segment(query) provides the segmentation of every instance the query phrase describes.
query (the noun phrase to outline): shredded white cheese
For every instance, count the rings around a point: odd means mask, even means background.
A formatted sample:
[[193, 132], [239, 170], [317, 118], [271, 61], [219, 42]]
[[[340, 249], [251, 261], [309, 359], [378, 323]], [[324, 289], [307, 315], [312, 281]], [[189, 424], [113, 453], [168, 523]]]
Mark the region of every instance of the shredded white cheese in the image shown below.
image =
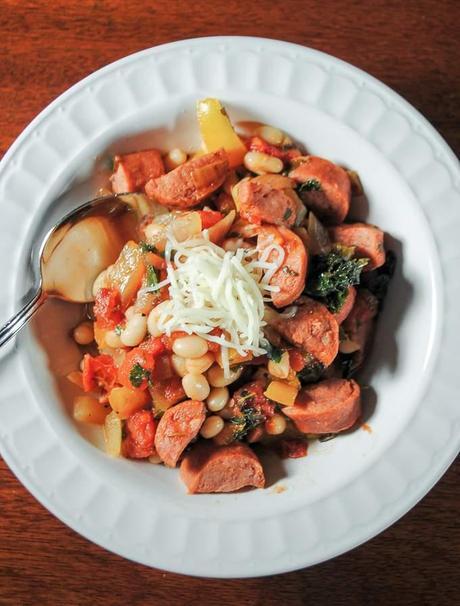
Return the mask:
[[[169, 284], [170, 299], [162, 303], [157, 323], [158, 329], [168, 335], [175, 331], [183, 331], [189, 334], [196, 334], [207, 340], [221, 345], [222, 363], [227, 377], [230, 371], [228, 349], [233, 347], [242, 357], [249, 352], [256, 356], [265, 354], [263, 333], [264, 321], [264, 296], [276, 288], [269, 285], [269, 281], [282, 264], [284, 257], [284, 250], [276, 244], [267, 247], [259, 257], [256, 248], [227, 251], [208, 240], [206, 229], [200, 236], [181, 242], [177, 241], [170, 228], [164, 253], [167, 269], [167, 279], [144, 290], [152, 292]], [[221, 329], [224, 333], [220, 336], [210, 334], [215, 327]], [[274, 250], [278, 255], [271, 255]], [[276, 258], [269, 262], [269, 257]]]

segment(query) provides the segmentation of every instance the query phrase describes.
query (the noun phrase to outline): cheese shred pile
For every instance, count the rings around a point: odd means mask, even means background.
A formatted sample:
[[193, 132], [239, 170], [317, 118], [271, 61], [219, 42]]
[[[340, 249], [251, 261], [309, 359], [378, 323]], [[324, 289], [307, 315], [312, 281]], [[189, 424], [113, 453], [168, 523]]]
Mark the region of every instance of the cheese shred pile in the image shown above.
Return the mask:
[[[206, 230], [198, 237], [179, 242], [169, 230], [165, 251], [165, 259], [167, 266], [167, 278], [156, 285], [144, 290], [152, 292], [169, 284], [170, 299], [162, 303], [157, 323], [159, 330], [168, 335], [175, 331], [183, 331], [189, 334], [196, 334], [221, 346], [223, 370], [227, 377], [230, 371], [229, 348], [233, 349], [243, 357], [249, 352], [256, 356], [265, 354], [263, 332], [264, 302], [269, 300], [268, 295], [278, 288], [269, 284], [273, 275], [280, 267], [284, 258], [284, 250], [275, 244], [264, 249], [260, 256], [256, 249], [239, 249], [235, 252], [226, 251], [208, 240]], [[211, 334], [215, 329], [220, 329], [219, 334]]]

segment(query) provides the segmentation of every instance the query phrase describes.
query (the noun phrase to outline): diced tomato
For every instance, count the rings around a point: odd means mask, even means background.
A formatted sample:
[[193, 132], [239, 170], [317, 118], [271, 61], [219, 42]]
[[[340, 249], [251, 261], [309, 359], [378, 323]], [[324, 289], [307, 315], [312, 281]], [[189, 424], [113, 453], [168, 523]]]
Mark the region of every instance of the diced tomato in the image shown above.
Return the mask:
[[201, 217], [202, 229], [207, 229], [211, 227], [221, 220], [224, 216], [223, 214], [217, 211], [209, 210], [200, 210], [199, 213]]
[[305, 364], [305, 359], [303, 355], [299, 350], [294, 348], [294, 349], [288, 349], [290, 366], [295, 372], [300, 372], [304, 368]]
[[107, 392], [115, 385], [117, 377], [117, 369], [115, 368], [113, 358], [109, 355], [103, 354], [94, 357], [86, 353], [83, 359], [82, 381], [84, 391], [87, 392], [101, 389]]
[[155, 420], [151, 411], [141, 410], [131, 415], [127, 420], [125, 425], [126, 437], [123, 442], [123, 455], [129, 458], [146, 458], [155, 454], [154, 441], [157, 425], [157, 421]]
[[139, 345], [140, 348], [151, 354], [155, 357], [165, 352], [167, 348], [165, 343], [162, 337], [149, 337], [148, 339]]
[[122, 363], [118, 369], [118, 382], [122, 385], [135, 389], [145, 390], [148, 386], [148, 379], [150, 374], [153, 370], [155, 363], [154, 355], [138, 346], [127, 353]]
[[95, 298], [94, 309], [94, 314], [99, 328], [112, 329], [123, 321], [124, 317], [121, 306], [121, 297], [118, 289], [112, 288], [101, 288], [98, 292]]
[[303, 457], [307, 455], [308, 445], [308, 441], [301, 439], [282, 439], [277, 445], [278, 451], [281, 458], [299, 458]]
[[174, 404], [180, 401], [185, 397], [185, 393], [183, 389], [182, 382], [181, 378], [176, 376], [170, 379], [164, 386], [164, 396], [166, 400]]
[[264, 394], [264, 387], [263, 382], [255, 381], [244, 385], [234, 393], [233, 398], [235, 406], [240, 410], [246, 406], [254, 409], [266, 418], [269, 418], [273, 416], [275, 412], [275, 406]]

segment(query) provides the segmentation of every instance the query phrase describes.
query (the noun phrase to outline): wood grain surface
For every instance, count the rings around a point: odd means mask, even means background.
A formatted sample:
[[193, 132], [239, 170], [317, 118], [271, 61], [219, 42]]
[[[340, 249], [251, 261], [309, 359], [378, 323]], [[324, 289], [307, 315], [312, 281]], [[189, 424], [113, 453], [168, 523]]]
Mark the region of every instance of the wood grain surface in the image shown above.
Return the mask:
[[[459, 33], [460, 5], [458, 0], [353, 1], [317, 0], [250, 1], [224, 0], [205, 1], [55, 0], [44, 2], [21, 0], [0, 0], [0, 157], [31, 119], [68, 87], [96, 69], [127, 54], [164, 42], [204, 35], [255, 35], [279, 38], [320, 49], [363, 68], [399, 92], [432, 122], [458, 155], [460, 151], [460, 90]], [[458, 460], [428, 495], [400, 521], [368, 543], [329, 562], [302, 571], [260, 579], [222, 581], [190, 578], [154, 570], [132, 563], [95, 546], [68, 529], [33, 499], [0, 459], [0, 604], [25, 605], [124, 604], [135, 606], [148, 604], [177, 605], [237, 604], [242, 605], [361, 604], [458, 604], [460, 587], [459, 564], [460, 546]]]

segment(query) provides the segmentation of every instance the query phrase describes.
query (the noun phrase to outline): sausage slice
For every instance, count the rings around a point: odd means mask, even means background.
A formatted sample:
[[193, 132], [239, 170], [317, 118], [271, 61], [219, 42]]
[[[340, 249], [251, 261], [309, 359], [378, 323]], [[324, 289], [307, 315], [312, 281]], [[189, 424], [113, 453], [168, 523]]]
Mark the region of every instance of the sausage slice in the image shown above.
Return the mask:
[[247, 486], [263, 488], [265, 484], [265, 479], [263, 469], [259, 460], [250, 447], [242, 443], [220, 446], [206, 442], [198, 444], [189, 452], [185, 456], [180, 467], [180, 474], [190, 493], [221, 493], [232, 492]]
[[347, 172], [342, 168], [326, 159], [313, 156], [306, 156], [301, 163], [289, 173], [290, 177], [300, 184], [305, 184], [300, 195], [309, 208], [323, 221], [330, 224], [342, 223], [349, 211], [351, 194], [351, 184]]
[[156, 148], [139, 152], [122, 155], [116, 155], [114, 158], [114, 171], [110, 179], [112, 183], [112, 189], [114, 193], [118, 193], [137, 192], [142, 191], [147, 182], [163, 175], [165, 171], [163, 161], [160, 153]]
[[378, 313], [379, 303], [376, 297], [366, 289], [361, 289], [358, 293], [354, 304], [348, 316], [342, 325], [348, 339], [357, 345], [359, 349], [354, 355], [354, 367], [355, 369], [360, 365], [369, 346], [373, 333], [375, 319]]
[[[301, 239], [293, 231], [281, 226], [280, 227], [262, 226], [258, 232], [257, 247], [260, 257], [267, 248], [275, 244], [281, 246], [285, 255], [280, 267], [271, 278], [270, 285], [278, 288], [278, 291], [271, 293], [272, 303], [279, 308], [289, 305], [299, 297], [304, 289], [308, 262], [308, 253]], [[279, 253], [274, 249], [268, 256], [267, 260], [270, 262], [275, 260]]]
[[225, 180], [229, 167], [227, 155], [223, 149], [197, 157], [187, 162], [159, 178], [149, 180], [145, 187], [147, 195], [163, 205], [180, 209], [187, 209], [197, 205], [221, 186]]
[[251, 224], [257, 224], [266, 223], [291, 227], [295, 224], [297, 213], [301, 203], [293, 189], [293, 181], [287, 177], [277, 175], [267, 174], [243, 181], [237, 187], [237, 204], [240, 215]]
[[307, 297], [303, 297], [302, 302], [293, 318], [278, 318], [272, 321], [271, 325], [289, 342], [299, 348], [305, 353], [309, 354], [324, 366], [329, 366], [337, 355], [339, 344], [339, 328], [336, 318], [324, 305]]
[[283, 408], [283, 413], [290, 418], [301, 432], [314, 434], [337, 433], [352, 427], [359, 417], [361, 413], [360, 386], [353, 380], [341, 379], [328, 379], [310, 386], [304, 387], [299, 394], [294, 406]]
[[164, 463], [170, 467], [175, 467], [178, 460], [184, 450], [188, 445], [197, 435], [205, 419], [206, 411], [204, 403], [200, 401], [188, 400], [172, 407], [166, 410], [160, 420], [157, 429], [155, 437], [155, 447], [158, 454]]
[[352, 286], [348, 287], [348, 292], [340, 310], [334, 314], [335, 317], [338, 324], [341, 325], [348, 316], [352, 309], [356, 298], [356, 289]]
[[364, 223], [355, 223], [351, 224], [345, 224], [336, 226], [329, 229], [329, 234], [333, 242], [346, 246], [355, 247], [355, 256], [359, 258], [368, 258], [369, 262], [363, 269], [363, 271], [369, 271], [377, 268], [381, 266], [385, 263], [384, 236], [384, 232], [375, 226]]

